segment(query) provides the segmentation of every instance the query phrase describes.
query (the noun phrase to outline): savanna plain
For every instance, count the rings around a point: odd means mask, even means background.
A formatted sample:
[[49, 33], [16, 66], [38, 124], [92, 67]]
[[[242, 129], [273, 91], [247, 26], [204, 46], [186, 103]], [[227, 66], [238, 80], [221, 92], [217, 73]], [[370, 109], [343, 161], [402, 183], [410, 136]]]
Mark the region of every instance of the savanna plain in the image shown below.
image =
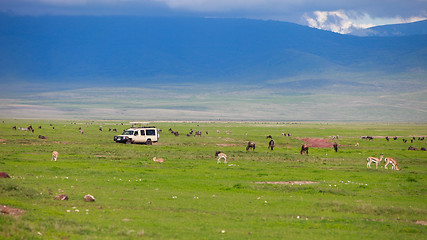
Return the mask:
[[[114, 143], [113, 137], [132, 125], [128, 122], [112, 121], [86, 121], [2, 119], [0, 123], [0, 172], [7, 172], [11, 178], [0, 178], [0, 239], [364, 239], [427, 239], [427, 151], [408, 151], [409, 146], [419, 149], [427, 147], [427, 139], [421, 140], [427, 133], [427, 124], [415, 123], [404, 123], [264, 122], [149, 122], [161, 130], [159, 141], [151, 145]], [[384, 161], [367, 169], [367, 156], [378, 157], [382, 154], [395, 159], [400, 170], [384, 169]], [[337, 142], [339, 146], [337, 153], [332, 147], [316, 147], [309, 142], [309, 155], [300, 155], [301, 145], [308, 139], [320, 139], [324, 142]], [[217, 163], [216, 150], [228, 155], [228, 163]], [[248, 141], [256, 142], [255, 150], [245, 151]], [[95, 202], [82, 201], [86, 193], [95, 196]], [[24, 128], [33, 125], [34, 131], [13, 130], [13, 126]], [[274, 150], [268, 149], [269, 134], [275, 142]], [[53, 200], [59, 194], [67, 194], [68, 200]], [[202, 132], [201, 136], [187, 135], [191, 129]], [[52, 151], [59, 151], [58, 161], [52, 161]], [[165, 159], [163, 163], [153, 162], [153, 157]], [[168, 130], [179, 131], [179, 136], [172, 135]], [[372, 136], [373, 140], [361, 139], [361, 136]], [[398, 138], [386, 141], [385, 136]], [[39, 134], [48, 138], [40, 140]], [[109, 131], [115, 128], [118, 132]]]

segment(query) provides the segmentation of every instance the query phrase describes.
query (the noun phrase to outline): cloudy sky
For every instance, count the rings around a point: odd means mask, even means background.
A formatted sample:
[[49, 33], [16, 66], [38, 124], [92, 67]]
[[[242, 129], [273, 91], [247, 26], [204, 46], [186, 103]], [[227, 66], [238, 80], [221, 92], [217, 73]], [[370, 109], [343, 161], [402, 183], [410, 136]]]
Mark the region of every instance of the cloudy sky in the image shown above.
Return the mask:
[[287, 21], [318, 28], [343, 33], [347, 33], [355, 29], [387, 24], [405, 23], [427, 19], [427, 0], [0, 0], [0, 13], [20, 15], [130, 15], [153, 16], [187, 16], [210, 17], [247, 18], [257, 19]]

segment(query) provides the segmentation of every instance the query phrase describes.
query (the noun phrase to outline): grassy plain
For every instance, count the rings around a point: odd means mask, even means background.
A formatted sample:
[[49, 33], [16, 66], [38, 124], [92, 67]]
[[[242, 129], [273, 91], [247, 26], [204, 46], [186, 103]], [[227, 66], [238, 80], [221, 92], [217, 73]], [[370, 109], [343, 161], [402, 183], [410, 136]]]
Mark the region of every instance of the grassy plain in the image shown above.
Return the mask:
[[[25, 210], [22, 214], [0, 214], [0, 238], [21, 239], [311, 239], [427, 239], [427, 151], [407, 151], [409, 145], [419, 148], [427, 146], [427, 140], [403, 143], [402, 137], [427, 136], [427, 124], [345, 123], [310, 123], [166, 122], [150, 123], [161, 129], [160, 141], [152, 146], [117, 144], [113, 142], [114, 133], [107, 130], [115, 127], [120, 132], [130, 125], [112, 121], [80, 121], [16, 120], [4, 119], [0, 126], [0, 172], [8, 172], [12, 179], [0, 179], [0, 205]], [[328, 138], [333, 135], [339, 135], [340, 150], [336, 153], [330, 148], [311, 148], [309, 156], [300, 156], [301, 138]], [[401, 171], [385, 169], [383, 161], [378, 169], [366, 169], [367, 156], [378, 156], [382, 153], [398, 161]], [[297, 185], [259, 184], [255, 182], [275, 182], [280, 181], [312, 181], [317, 183]], [[229, 158], [229, 164], [217, 164], [214, 154], [217, 149], [225, 152]], [[35, 133], [17, 130], [12, 130], [12, 126], [25, 127], [31, 125], [36, 128]], [[245, 147], [248, 140], [256, 142], [256, 151], [246, 152]], [[186, 137], [190, 129], [203, 131], [202, 137]], [[267, 135], [272, 135], [276, 145], [274, 151], [269, 151]], [[53, 200], [58, 193], [68, 194], [69, 201]], [[95, 202], [84, 202], [81, 197], [90, 193], [96, 198]], [[51, 162], [51, 153], [54, 149], [59, 152], [58, 162]], [[378, 136], [373, 141], [360, 140], [361, 135]], [[379, 136], [400, 136], [397, 140], [387, 141]], [[164, 158], [166, 163], [153, 163], [153, 156]], [[169, 127], [181, 133], [177, 138], [168, 132]], [[281, 132], [292, 133], [291, 137], [283, 137]], [[49, 139], [38, 139], [39, 133]], [[84, 131], [83, 135], [77, 130], [80, 126]], [[355, 147], [357, 141], [361, 146]]]

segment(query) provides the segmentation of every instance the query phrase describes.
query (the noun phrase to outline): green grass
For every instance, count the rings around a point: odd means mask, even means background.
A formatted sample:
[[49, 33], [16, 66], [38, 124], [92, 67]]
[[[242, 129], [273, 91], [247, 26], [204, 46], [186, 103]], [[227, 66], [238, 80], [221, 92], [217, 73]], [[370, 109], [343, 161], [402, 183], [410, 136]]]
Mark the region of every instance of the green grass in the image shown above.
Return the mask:
[[[6, 119], [0, 125], [0, 170], [10, 174], [12, 179], [0, 179], [0, 204], [25, 210], [22, 216], [0, 215], [0, 238], [23, 239], [139, 239], [361, 239], [426, 239], [426, 226], [415, 223], [427, 220], [427, 153], [423, 151], [407, 151], [409, 143], [379, 138], [369, 141], [360, 140], [361, 135], [382, 136], [427, 136], [427, 124], [333, 123], [302, 123], [174, 122], [150, 123], [163, 130], [158, 143], [151, 146], [117, 144], [113, 142], [113, 134], [107, 128], [117, 128], [120, 132], [129, 126], [110, 121], [78, 121], [73, 125], [71, 121], [23, 120]], [[338, 142], [341, 146], [337, 153], [328, 148], [310, 148], [310, 156], [300, 156], [301, 137], [327, 138], [339, 134]], [[397, 159], [401, 171], [386, 170], [382, 161], [379, 169], [366, 169], [366, 157], [381, 154]], [[275, 185], [254, 183], [267, 181], [313, 181], [319, 183], [303, 185]], [[216, 164], [215, 150], [225, 151], [229, 158], [229, 164]], [[35, 133], [11, 130], [13, 125], [24, 127], [30, 124], [36, 127]], [[246, 152], [245, 147], [248, 140], [257, 142], [255, 152]], [[267, 135], [272, 135], [276, 143], [275, 151], [269, 151]], [[190, 129], [203, 131], [202, 137], [186, 137]], [[81, 199], [86, 194], [93, 194], [97, 201], [88, 203]], [[69, 201], [52, 200], [59, 193], [68, 194]], [[426, 147], [427, 139], [422, 142], [417, 140], [411, 145], [418, 148]], [[58, 162], [51, 162], [51, 153], [54, 149], [59, 152]], [[165, 158], [165, 163], [161, 164], [151, 161], [154, 156]], [[176, 138], [168, 132], [169, 127], [182, 134]], [[292, 137], [282, 137], [281, 132], [292, 133]], [[77, 131], [80, 126], [86, 132], [83, 136]], [[47, 136], [47, 140], [37, 139], [39, 134]], [[361, 143], [359, 147], [353, 146], [357, 142]], [[98, 126], [104, 126], [101, 133]]]

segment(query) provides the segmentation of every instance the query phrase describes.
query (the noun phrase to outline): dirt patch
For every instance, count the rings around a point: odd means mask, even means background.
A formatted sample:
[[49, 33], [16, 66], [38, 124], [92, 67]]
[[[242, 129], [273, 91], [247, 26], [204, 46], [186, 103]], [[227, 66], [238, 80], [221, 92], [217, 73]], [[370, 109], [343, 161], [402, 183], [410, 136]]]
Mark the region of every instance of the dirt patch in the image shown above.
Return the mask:
[[309, 147], [314, 148], [331, 148], [333, 147], [333, 143], [331, 143], [329, 139], [313, 138], [301, 138], [300, 140], [304, 141]]
[[416, 224], [427, 226], [427, 221], [418, 220], [417, 222], [416, 220]]
[[274, 182], [254, 182], [257, 184], [267, 184], [284, 185], [291, 185], [300, 184], [298, 185], [305, 184], [313, 184], [318, 183], [320, 182], [304, 181], [276, 181]]
[[3, 139], [0, 139], [0, 142], [5, 142], [7, 140]]
[[221, 146], [225, 147], [230, 146], [235, 146], [238, 144], [216, 144], [217, 146]]
[[23, 215], [25, 211], [21, 209], [9, 207], [8, 206], [0, 205], [0, 214], [3, 215], [17, 216], [21, 216]]

